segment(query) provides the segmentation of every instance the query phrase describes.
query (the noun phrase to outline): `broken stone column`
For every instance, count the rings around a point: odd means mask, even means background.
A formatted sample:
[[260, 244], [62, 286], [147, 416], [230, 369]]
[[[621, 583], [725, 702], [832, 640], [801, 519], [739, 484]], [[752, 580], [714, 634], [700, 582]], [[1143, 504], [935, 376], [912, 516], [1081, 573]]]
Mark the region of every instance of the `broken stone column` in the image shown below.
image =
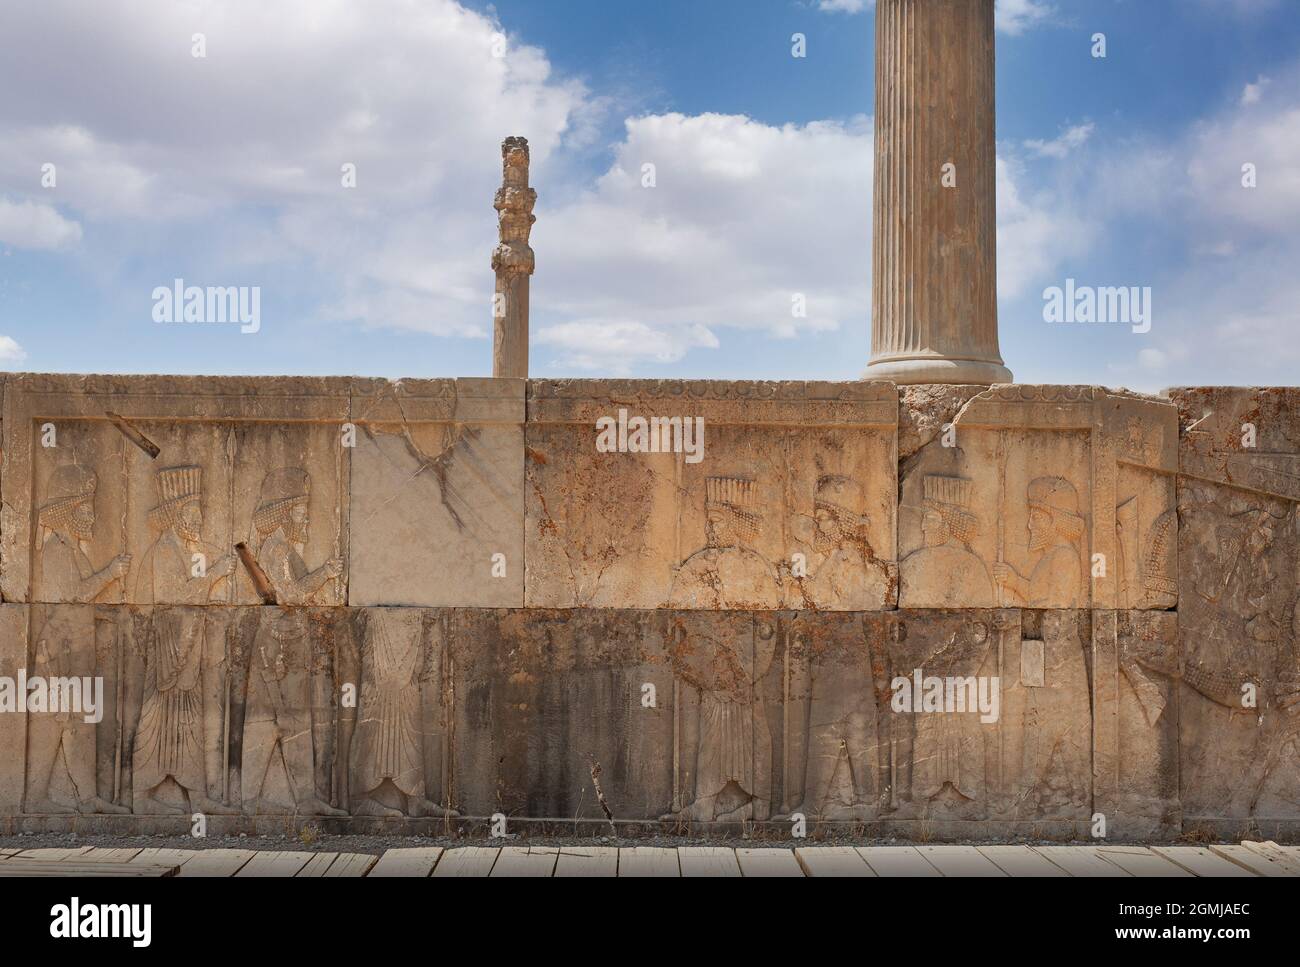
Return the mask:
[[876, 96], [874, 194], [872, 355], [864, 377], [900, 383], [992, 384], [1012, 381], [998, 349], [996, 290], [994, 0], [878, 0], [876, 17]]
[[509, 137], [502, 144], [503, 168], [503, 184], [496, 194], [494, 205], [499, 217], [499, 244], [493, 252], [492, 267], [497, 276], [493, 304], [494, 326], [493, 377], [528, 378], [529, 278], [534, 270], [534, 253], [528, 243], [531, 227], [536, 218], [532, 213], [537, 193], [528, 186], [530, 157], [527, 140], [521, 137]]

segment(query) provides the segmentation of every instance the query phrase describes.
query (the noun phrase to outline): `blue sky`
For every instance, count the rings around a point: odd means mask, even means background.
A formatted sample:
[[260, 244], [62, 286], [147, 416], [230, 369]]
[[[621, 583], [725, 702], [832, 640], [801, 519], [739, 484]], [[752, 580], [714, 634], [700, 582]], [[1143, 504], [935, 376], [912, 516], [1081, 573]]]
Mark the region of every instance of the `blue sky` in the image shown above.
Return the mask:
[[[529, 136], [539, 199], [534, 239], [532, 375], [854, 379], [869, 358], [873, 5], [863, 0], [497, 0], [334, 0], [3, 3], [0, 13], [0, 201], [0, 368], [46, 371], [448, 376], [489, 373], [491, 267], [501, 137]], [[1300, 367], [1300, 5], [1292, 0], [1000, 0], [998, 41], [999, 295], [1003, 355], [1019, 381], [1104, 383], [1149, 390], [1186, 383], [1296, 383]], [[1151, 286], [1154, 319], [1144, 335], [1116, 325], [1054, 326], [1043, 321], [1043, 291], [1072, 277], [1082, 284]], [[259, 285], [262, 328], [152, 321], [152, 291], [178, 277], [193, 285]], [[791, 317], [792, 293], [808, 298], [807, 318]], [[793, 33], [807, 36], [807, 57], [790, 57]], [[1242, 164], [1256, 165], [1258, 188], [1241, 186]], [[356, 164], [357, 187], [341, 187], [342, 164]], [[1107, 57], [1090, 56], [1095, 32], [1106, 33]], [[656, 165], [655, 188], [640, 185], [644, 163]], [[45, 164], [55, 165], [56, 185], [41, 185]], [[202, 33], [205, 57], [193, 57], [193, 34]]]

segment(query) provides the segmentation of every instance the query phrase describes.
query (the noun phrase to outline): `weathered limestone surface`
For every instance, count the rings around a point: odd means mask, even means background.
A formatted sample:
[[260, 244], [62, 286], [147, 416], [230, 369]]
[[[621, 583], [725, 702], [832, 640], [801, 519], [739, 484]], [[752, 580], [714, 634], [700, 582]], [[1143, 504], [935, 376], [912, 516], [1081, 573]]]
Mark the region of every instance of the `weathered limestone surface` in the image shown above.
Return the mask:
[[353, 420], [359, 428], [351, 458], [349, 603], [353, 605], [393, 605], [518, 607], [523, 605], [524, 565], [523, 486], [524, 380], [463, 378], [455, 380], [359, 381], [352, 396]]
[[1300, 802], [1300, 518], [1300, 389], [1182, 388], [1167, 391], [1178, 408], [1183, 427], [1178, 498], [1180, 519], [1179, 570], [1182, 677], [1180, 732], [1183, 813], [1187, 825], [1223, 828], [1225, 822], [1295, 820]]
[[[892, 607], [896, 599], [895, 536], [897, 392], [891, 384], [571, 380], [531, 381], [527, 430], [527, 511], [525, 603], [533, 607], [634, 607], [643, 608], [875, 610]], [[593, 427], [600, 418], [618, 419], [620, 412], [631, 418], [702, 421], [702, 449], [694, 461], [686, 452], [597, 452]]]
[[1175, 482], [1178, 434], [1176, 408], [1167, 401], [1092, 386], [997, 386], [970, 399], [952, 421], [949, 432], [926, 444], [903, 468], [900, 508], [900, 607], [1171, 608], [1177, 604]]
[[[1300, 833], [1300, 488], [1300, 390], [1175, 389], [1162, 399], [1086, 386], [896, 391], [890, 384], [467, 380], [197, 379], [17, 375], [4, 380], [0, 505], [0, 829], [181, 830], [201, 811], [217, 830], [258, 831], [309, 821], [337, 830], [434, 830], [492, 815], [660, 828], [795, 821], [925, 837], [1089, 836], [1171, 838], [1190, 831]], [[596, 420], [628, 416], [705, 418], [703, 455], [598, 450]], [[14, 701], [21, 675], [63, 696], [87, 683], [95, 714]]]

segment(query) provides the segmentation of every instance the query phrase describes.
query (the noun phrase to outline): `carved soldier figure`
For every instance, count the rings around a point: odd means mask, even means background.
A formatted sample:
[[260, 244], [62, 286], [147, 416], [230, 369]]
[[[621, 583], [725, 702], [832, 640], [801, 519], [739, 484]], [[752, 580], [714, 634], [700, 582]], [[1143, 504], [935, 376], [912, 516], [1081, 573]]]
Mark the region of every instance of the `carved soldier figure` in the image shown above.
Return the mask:
[[[133, 787], [136, 812], [183, 812], [182, 808], [164, 803], [155, 796], [168, 777], [189, 796], [190, 810], [217, 814], [238, 812], [210, 797], [205, 759], [205, 676], [212, 678], [211, 661], [203, 661], [210, 624], [203, 609], [194, 607], [162, 607], [155, 610], [141, 652], [144, 668], [142, 706], [133, 744]], [[160, 502], [149, 516], [159, 535], [144, 556], [137, 578], [137, 599], [144, 604], [192, 606], [206, 604], [217, 581], [233, 573], [235, 560], [227, 554], [206, 567], [212, 549], [202, 543], [202, 472], [198, 466], [166, 468], [157, 474]]]
[[[422, 679], [425, 675], [427, 652], [423, 622], [417, 622], [413, 633], [401, 621], [382, 610], [365, 612], [360, 652], [361, 664], [361, 688], [357, 722], [351, 748], [353, 815], [384, 816], [456, 814], [427, 799], [421, 715]], [[400, 808], [386, 805], [385, 801], [402, 803]]]
[[1058, 477], [1039, 477], [1028, 486], [1028, 529], [1030, 554], [1041, 553], [1028, 578], [1022, 575], [1016, 568], [1004, 562], [995, 563], [993, 569], [995, 582], [1013, 594], [1025, 605], [1032, 608], [1075, 608], [1083, 606], [1083, 566], [1080, 544], [1085, 528], [1084, 518], [1080, 515], [1077, 491], [1069, 481]]
[[[130, 555], [119, 555], [103, 568], [96, 571], [82, 545], [93, 539], [97, 477], [89, 468], [67, 464], [54, 470], [48, 483], [47, 500], [39, 512], [39, 577], [42, 597], [61, 605], [33, 605], [34, 621], [42, 624], [35, 636], [34, 673], [46, 678], [80, 676], [92, 665], [95, 643], [94, 618], [91, 609], [69, 605], [90, 603], [113, 582], [124, 578], [130, 569]], [[130, 811], [95, 795], [95, 730], [78, 713], [64, 711], [30, 715], [27, 811], [35, 813], [125, 813]], [[61, 752], [80, 800], [74, 809], [49, 800], [49, 782]]]
[[674, 580], [670, 594], [670, 605], [678, 607], [719, 610], [769, 607], [778, 596], [778, 583], [771, 565], [752, 547], [761, 532], [763, 517], [757, 510], [758, 500], [757, 484], [750, 480], [717, 477], [706, 479], [706, 547], [692, 554], [682, 565]]
[[901, 594], [904, 606], [936, 608], [967, 607], [988, 608], [996, 605], [992, 581], [986, 564], [970, 547], [979, 533], [979, 519], [972, 511], [972, 481], [961, 478], [928, 474], [923, 480], [922, 535], [924, 546], [906, 556], [900, 563]]
[[268, 770], [278, 748], [290, 781], [297, 813], [344, 816], [348, 813], [324, 802], [317, 793], [312, 722], [313, 674], [308, 616], [291, 606], [306, 604], [325, 583], [342, 573], [342, 561], [333, 558], [315, 570], [309, 570], [302, 557], [309, 532], [310, 477], [304, 471], [285, 467], [266, 474], [253, 520], [257, 560], [266, 573], [284, 610], [264, 609], [249, 661], [247, 702], [243, 735], [242, 787], [246, 813], [282, 811], [262, 797]]
[[845, 610], [877, 610], [885, 604], [888, 592], [887, 572], [883, 563], [877, 562], [867, 537], [868, 518], [862, 511], [862, 494], [860, 485], [844, 475], [823, 475], [817, 482], [814, 503], [816, 531], [814, 545], [815, 555], [810, 564], [808, 577], [799, 581], [798, 590], [802, 593], [791, 603], [796, 607], [810, 605], [815, 608]]
[[677, 710], [679, 735], [691, 736], [695, 748], [686, 756], [694, 762], [690, 787], [682, 791], [682, 802], [674, 802], [675, 811], [661, 818], [706, 821], [766, 820], [770, 817], [772, 789], [772, 749], [765, 697], [756, 685], [768, 674], [776, 653], [775, 625], [760, 619], [741, 640], [732, 640], [727, 632], [737, 626], [724, 624], [722, 634], [705, 634], [697, 638], [679, 630], [672, 661], [684, 696]]
[[[787, 801], [797, 803], [786, 812], [829, 821], [874, 819], [880, 809], [885, 788], [879, 788], [878, 713], [871, 662], [865, 651], [835, 651], [831, 647], [817, 648], [811, 628], [798, 618], [791, 625], [785, 650], [790, 686], [806, 693], [808, 700], [796, 709], [784, 741], [796, 754], [784, 781]], [[802, 783], [796, 762], [803, 759]]]
[[39, 512], [39, 526], [43, 537], [40, 544], [40, 570], [42, 597], [47, 601], [89, 603], [115, 581], [126, 577], [132, 560], [129, 554], [118, 555], [103, 568], [96, 571], [82, 546], [92, 540], [95, 520], [94, 500], [97, 487], [97, 477], [91, 470], [76, 465], [58, 467], [51, 475], [48, 487], [47, 502]]
[[1022, 791], [1021, 799], [1031, 815], [1067, 814], [1085, 809], [1091, 793], [1090, 778], [1091, 721], [1086, 664], [1075, 611], [1053, 610], [1042, 614], [1041, 641], [1022, 641], [1021, 685], [1025, 686]]
[[343, 560], [334, 557], [315, 570], [308, 570], [302, 556], [309, 536], [309, 504], [311, 481], [307, 472], [294, 468], [281, 468], [268, 473], [262, 484], [259, 504], [253, 519], [253, 538], [257, 559], [275, 588], [277, 602], [282, 605], [300, 605], [317, 603], [313, 598], [326, 582], [337, 578], [343, 571]]
[[[986, 792], [985, 727], [976, 714], [951, 711], [914, 713], [914, 735], [912, 748], [910, 796], [914, 802], [939, 802], [946, 798], [959, 808], [982, 799]], [[988, 623], [973, 620], [966, 622], [920, 663], [925, 676], [968, 678], [997, 676], [995, 653]], [[905, 664], [895, 659], [895, 670], [905, 670]]]

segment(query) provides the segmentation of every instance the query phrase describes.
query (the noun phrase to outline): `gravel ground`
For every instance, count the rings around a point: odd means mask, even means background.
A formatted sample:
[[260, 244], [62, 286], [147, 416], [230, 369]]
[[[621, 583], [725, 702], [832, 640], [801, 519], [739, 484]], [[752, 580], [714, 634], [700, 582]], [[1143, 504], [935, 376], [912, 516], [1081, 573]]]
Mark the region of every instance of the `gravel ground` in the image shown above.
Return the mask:
[[[822, 845], [881, 846], [923, 845], [911, 841], [896, 839], [837, 838], [820, 840], [802, 839], [747, 839], [739, 837], [595, 837], [515, 836], [493, 840], [477, 837], [336, 836], [321, 835], [307, 843], [302, 838], [286, 836], [215, 836], [201, 839], [185, 836], [124, 836], [56, 834], [30, 834], [0, 837], [0, 848], [28, 849], [91, 846], [111, 848], [144, 847], [183, 849], [240, 848], [258, 850], [286, 850], [364, 853], [379, 854], [392, 848], [479, 846], [580, 846], [651, 847], [710, 846], [791, 848]], [[1094, 841], [1079, 841], [1069, 844], [1053, 841], [1021, 840], [1015, 845], [1096, 845]], [[1133, 841], [1109, 841], [1104, 845], [1151, 845]], [[1180, 845], [1207, 845], [1203, 840]], [[979, 845], [985, 841], [961, 841], [966, 844]]]

